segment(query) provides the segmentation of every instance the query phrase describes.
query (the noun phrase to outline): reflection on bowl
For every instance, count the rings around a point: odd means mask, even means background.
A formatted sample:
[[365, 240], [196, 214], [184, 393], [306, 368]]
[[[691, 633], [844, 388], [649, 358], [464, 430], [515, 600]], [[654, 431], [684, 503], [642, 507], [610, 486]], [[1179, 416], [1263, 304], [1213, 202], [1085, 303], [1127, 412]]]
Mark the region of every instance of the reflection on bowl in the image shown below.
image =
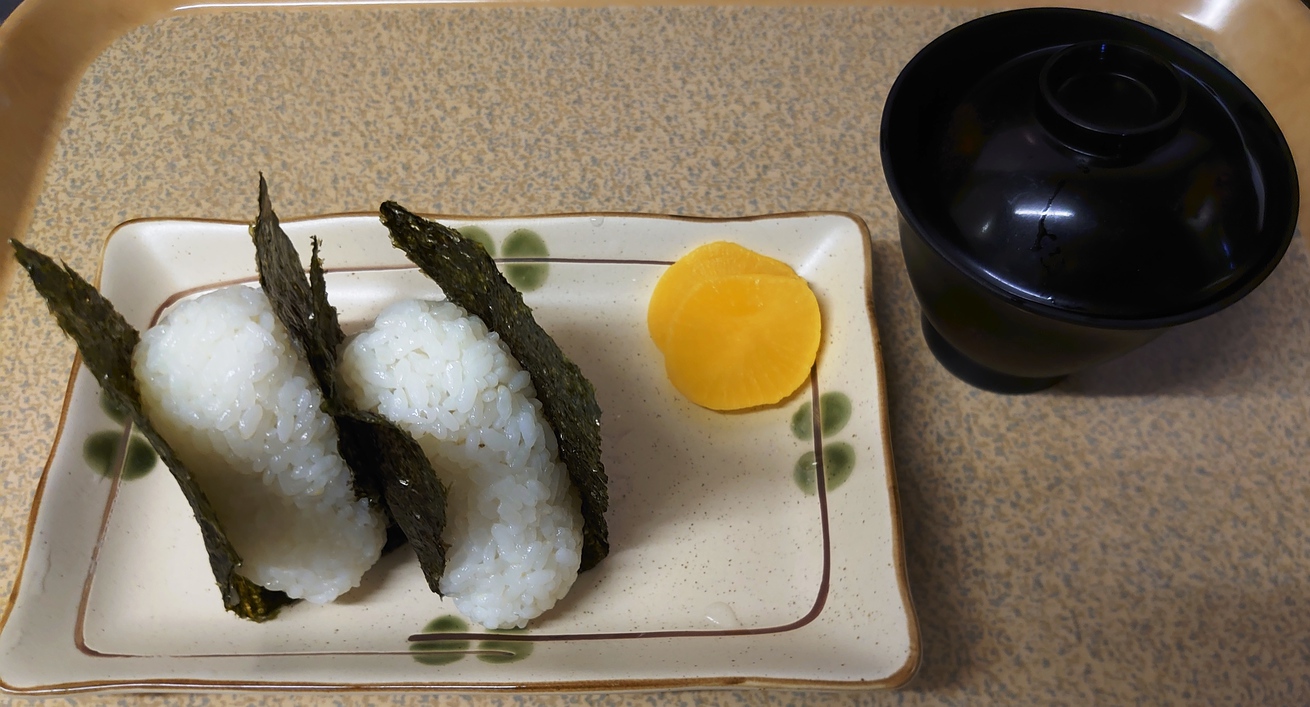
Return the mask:
[[970, 384], [1004, 393], [1045, 389], [1070, 373], [1107, 361], [1147, 342], [1171, 326], [1201, 318], [1234, 303], [1262, 282], [1280, 260], [1292, 237], [1298, 206], [1297, 179], [1289, 148], [1273, 119], [1250, 90], [1214, 59], [1174, 36], [1127, 18], [1083, 10], [1033, 9], [994, 14], [959, 26], [928, 45], [905, 67], [889, 93], [882, 120], [881, 145], [884, 172], [900, 213], [902, 250], [922, 311], [925, 338], [941, 363]]

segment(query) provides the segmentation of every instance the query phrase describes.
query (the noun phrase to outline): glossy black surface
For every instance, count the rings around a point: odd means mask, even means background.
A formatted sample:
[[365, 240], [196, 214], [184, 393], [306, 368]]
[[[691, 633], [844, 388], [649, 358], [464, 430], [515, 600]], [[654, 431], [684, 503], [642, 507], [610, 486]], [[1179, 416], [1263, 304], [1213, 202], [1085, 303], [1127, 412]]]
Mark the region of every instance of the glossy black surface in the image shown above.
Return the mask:
[[[1070, 373], [1115, 358], [1157, 337], [1162, 329], [1112, 329], [1091, 327], [1048, 317], [1028, 311], [976, 282], [937, 254], [916, 231], [903, 220], [900, 224], [901, 246], [912, 285], [922, 309], [925, 337], [938, 360], [956, 376], [982, 389], [1008, 393], [1031, 392], [1052, 385]], [[973, 367], [960, 362], [961, 358], [973, 361]]]
[[[1215, 97], [1188, 76], [1166, 72], [1163, 89], [1173, 88], [1173, 104], [1161, 105], [1160, 91], [1133, 77], [1149, 73], [1131, 65], [1126, 72], [1096, 67], [1066, 77], [1045, 97], [1039, 77], [1047, 65], [1060, 69], [1063, 51], [1043, 49], [1008, 62], [967, 91], [947, 121], [941, 134], [936, 178], [949, 228], [944, 235], [1002, 288], [1066, 309], [1104, 317], [1162, 316], [1196, 309], [1242, 280], [1268, 260], [1273, 242], [1259, 238], [1262, 194], [1252, 174], [1248, 150], [1234, 122]], [[1103, 42], [1078, 49], [1103, 48]]]
[[931, 352], [938, 361], [955, 376], [985, 390], [1006, 394], [1020, 394], [1036, 392], [1050, 387], [1063, 380], [1064, 376], [1041, 378], [1008, 375], [981, 365], [957, 349], [939, 333], [926, 316], [921, 316], [921, 327], [923, 336]]
[[1271, 116], [1243, 84], [1209, 56], [1160, 30], [1116, 16], [1080, 10], [1038, 9], [995, 14], [960, 26], [927, 46], [904, 70], [890, 92], [884, 112], [881, 137], [884, 173], [903, 218], [902, 242], [908, 268], [943, 363], [942, 344], [996, 375], [1048, 381], [1117, 356], [1155, 336], [1159, 329], [1206, 315], [1234, 302], [1264, 280], [1291, 241], [1298, 203], [1296, 175], [1289, 150]]

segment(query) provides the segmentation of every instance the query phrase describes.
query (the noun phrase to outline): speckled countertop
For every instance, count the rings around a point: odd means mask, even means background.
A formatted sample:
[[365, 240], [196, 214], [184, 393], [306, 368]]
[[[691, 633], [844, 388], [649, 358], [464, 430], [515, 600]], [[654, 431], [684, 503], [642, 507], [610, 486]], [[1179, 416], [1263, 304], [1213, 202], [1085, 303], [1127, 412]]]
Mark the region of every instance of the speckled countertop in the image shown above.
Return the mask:
[[[1299, 235], [1275, 274], [1246, 301], [1037, 396], [1003, 397], [968, 388], [935, 364], [919, 333], [917, 311], [896, 241], [894, 208], [880, 173], [877, 130], [883, 98], [897, 69], [929, 38], [979, 13], [965, 9], [846, 7], [774, 8], [447, 8], [184, 14], [128, 33], [90, 66], [73, 100], [26, 234], [28, 243], [95, 273], [104, 236], [125, 219], [153, 216], [249, 217], [252, 174], [274, 175], [284, 216], [369, 209], [389, 197], [431, 212], [496, 215], [608, 210], [724, 216], [800, 210], [850, 210], [868, 222], [910, 581], [922, 633], [923, 661], [917, 680], [901, 692], [842, 694], [742, 691], [582, 696], [318, 696], [338, 703], [539, 704], [1017, 704], [1310, 703], [1310, 254]], [[0, 465], [0, 592], [17, 576], [30, 504], [58, 418], [73, 349], [47, 320], [28, 282], [15, 277], [0, 316]], [[280, 704], [293, 696], [73, 696], [70, 703]]]

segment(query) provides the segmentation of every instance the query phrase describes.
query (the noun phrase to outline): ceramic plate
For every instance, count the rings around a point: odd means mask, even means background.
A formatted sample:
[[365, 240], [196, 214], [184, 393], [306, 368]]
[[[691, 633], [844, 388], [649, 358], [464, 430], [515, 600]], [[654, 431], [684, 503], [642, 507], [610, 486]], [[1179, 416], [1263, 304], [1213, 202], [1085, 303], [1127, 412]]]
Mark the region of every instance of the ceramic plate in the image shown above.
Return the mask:
[[[264, 625], [223, 612], [196, 524], [171, 476], [141, 438], [101, 404], [96, 382], [75, 365], [59, 433], [37, 497], [23, 570], [0, 636], [0, 680], [9, 691], [50, 692], [95, 689], [441, 689], [606, 690], [744, 685], [868, 688], [902, 685], [918, 667], [918, 636], [904, 575], [878, 341], [872, 318], [868, 237], [861, 221], [841, 214], [803, 214], [728, 221], [609, 214], [485, 220], [450, 219], [451, 225], [477, 229], [546, 329], [594, 383], [603, 409], [604, 460], [610, 477], [612, 555], [578, 580], [565, 600], [519, 633], [487, 633], [463, 620], [451, 604], [427, 591], [412, 552], [403, 548], [384, 557], [357, 588], [330, 605], [295, 604]], [[671, 261], [703, 242], [729, 239], [787, 262], [808, 280], [820, 299], [825, 334], [818, 362], [807, 385], [779, 406], [738, 414], [713, 413], [688, 403], [671, 388], [645, 328], [645, 309], [652, 287]], [[254, 282], [253, 249], [244, 223], [150, 220], [127, 223], [114, 231], [105, 248], [100, 287], [134, 326], [145, 329], [175, 302], [221, 285]], [[440, 292], [394, 249], [376, 216], [332, 216], [284, 224], [303, 255], [312, 235], [323, 239], [330, 295], [347, 329], [362, 327], [389, 301]]]

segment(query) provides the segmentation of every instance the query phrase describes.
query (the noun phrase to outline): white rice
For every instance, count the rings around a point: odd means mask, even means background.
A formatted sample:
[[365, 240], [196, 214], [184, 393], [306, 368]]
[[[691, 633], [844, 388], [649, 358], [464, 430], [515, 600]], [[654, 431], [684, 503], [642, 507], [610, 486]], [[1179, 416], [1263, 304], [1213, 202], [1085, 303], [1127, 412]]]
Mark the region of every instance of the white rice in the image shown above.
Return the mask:
[[296, 351], [262, 290], [236, 285], [181, 304], [144, 334], [132, 358], [147, 415], [196, 478], [243, 563], [238, 571], [261, 586], [316, 603], [329, 602], [358, 584], [364, 572], [378, 560], [385, 538], [385, 520], [380, 511], [354, 495], [349, 470], [337, 451], [337, 430], [330, 416], [320, 410], [322, 397], [307, 364]]
[[409, 431], [422, 446], [449, 491], [445, 537], [451, 548], [440, 588], [467, 618], [489, 628], [523, 627], [562, 598], [576, 579], [580, 562], [581, 528], [580, 502], [558, 457], [556, 437], [543, 416], [529, 376], [510, 354], [501, 339], [478, 319], [451, 302], [403, 301], [386, 308], [371, 328], [350, 341], [342, 357], [341, 376], [357, 405], [377, 412]]

